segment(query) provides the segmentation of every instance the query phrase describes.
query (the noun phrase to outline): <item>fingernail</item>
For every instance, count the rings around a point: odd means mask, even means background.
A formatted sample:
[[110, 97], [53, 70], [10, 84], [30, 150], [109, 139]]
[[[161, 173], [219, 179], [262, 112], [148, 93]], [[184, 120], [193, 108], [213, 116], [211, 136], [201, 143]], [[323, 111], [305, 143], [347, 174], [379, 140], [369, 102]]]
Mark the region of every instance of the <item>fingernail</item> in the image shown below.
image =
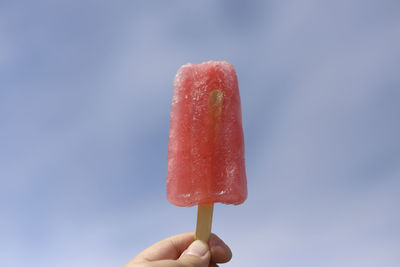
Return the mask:
[[208, 249], [208, 245], [202, 241], [198, 240], [195, 240], [188, 248], [185, 252], [185, 254], [190, 255], [192, 255], [200, 257], [204, 256], [207, 253]]

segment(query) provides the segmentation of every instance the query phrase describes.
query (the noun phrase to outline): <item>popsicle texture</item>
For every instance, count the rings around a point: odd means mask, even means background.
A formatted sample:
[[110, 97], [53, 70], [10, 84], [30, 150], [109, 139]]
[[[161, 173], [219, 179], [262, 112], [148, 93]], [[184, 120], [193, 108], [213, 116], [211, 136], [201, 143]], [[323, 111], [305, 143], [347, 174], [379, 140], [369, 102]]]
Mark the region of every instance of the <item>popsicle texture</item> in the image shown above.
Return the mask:
[[168, 152], [167, 197], [170, 202], [178, 206], [189, 206], [219, 202], [227, 204], [241, 204], [247, 197], [247, 185], [245, 169], [243, 132], [242, 128], [240, 98], [236, 73], [234, 68], [229, 62], [220, 62], [210, 61], [199, 64], [186, 64], [179, 69], [174, 80], [174, 92], [170, 117], [170, 128]]

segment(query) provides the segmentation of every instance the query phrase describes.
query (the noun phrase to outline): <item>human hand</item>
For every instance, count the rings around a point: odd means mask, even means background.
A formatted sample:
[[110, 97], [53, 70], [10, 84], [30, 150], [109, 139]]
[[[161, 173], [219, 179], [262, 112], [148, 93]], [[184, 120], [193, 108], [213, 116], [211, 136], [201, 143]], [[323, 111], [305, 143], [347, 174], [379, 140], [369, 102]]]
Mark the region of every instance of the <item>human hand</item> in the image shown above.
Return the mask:
[[124, 267], [218, 267], [217, 263], [227, 263], [232, 257], [232, 253], [230, 249], [220, 238], [213, 234], [211, 234], [208, 244], [196, 239], [194, 233], [184, 233], [166, 239], [156, 243], [143, 251]]

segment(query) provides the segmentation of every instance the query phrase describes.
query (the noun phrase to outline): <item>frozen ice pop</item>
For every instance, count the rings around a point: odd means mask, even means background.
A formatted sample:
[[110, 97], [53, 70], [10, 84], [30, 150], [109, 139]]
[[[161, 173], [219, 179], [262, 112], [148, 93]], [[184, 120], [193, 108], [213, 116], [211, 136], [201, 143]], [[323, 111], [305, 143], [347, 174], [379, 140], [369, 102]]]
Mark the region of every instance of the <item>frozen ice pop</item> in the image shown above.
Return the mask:
[[170, 117], [170, 128], [168, 152], [167, 197], [170, 202], [178, 206], [188, 206], [199, 205], [199, 215], [203, 209], [211, 213], [209, 224], [211, 228], [212, 204], [218, 202], [237, 205], [243, 203], [247, 196], [247, 186], [244, 156], [244, 143], [241, 116], [240, 98], [236, 73], [234, 68], [230, 63], [222, 61], [211, 61], [198, 64], [186, 64], [179, 69], [174, 80], [174, 92]]
[[168, 154], [167, 197], [170, 202], [178, 206], [192, 206], [198, 204], [221, 202], [227, 204], [241, 204], [247, 198], [247, 189], [244, 156], [244, 144], [241, 117], [240, 98], [236, 73], [234, 67], [228, 62], [209, 61], [201, 64], [186, 64], [179, 69], [174, 80], [174, 92], [170, 117], [170, 128]]

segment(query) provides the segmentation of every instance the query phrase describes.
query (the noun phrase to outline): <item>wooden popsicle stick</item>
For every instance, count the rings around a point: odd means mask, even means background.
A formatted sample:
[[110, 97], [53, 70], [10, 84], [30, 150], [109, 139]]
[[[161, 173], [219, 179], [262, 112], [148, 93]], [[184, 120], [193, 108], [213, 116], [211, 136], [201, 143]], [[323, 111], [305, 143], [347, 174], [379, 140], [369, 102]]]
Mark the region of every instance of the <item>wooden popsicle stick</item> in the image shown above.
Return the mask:
[[197, 224], [196, 229], [196, 233], [195, 235], [197, 240], [201, 240], [207, 243], [211, 232], [212, 219], [213, 213], [213, 208], [214, 204], [212, 203], [210, 204], [200, 204], [198, 205]]

